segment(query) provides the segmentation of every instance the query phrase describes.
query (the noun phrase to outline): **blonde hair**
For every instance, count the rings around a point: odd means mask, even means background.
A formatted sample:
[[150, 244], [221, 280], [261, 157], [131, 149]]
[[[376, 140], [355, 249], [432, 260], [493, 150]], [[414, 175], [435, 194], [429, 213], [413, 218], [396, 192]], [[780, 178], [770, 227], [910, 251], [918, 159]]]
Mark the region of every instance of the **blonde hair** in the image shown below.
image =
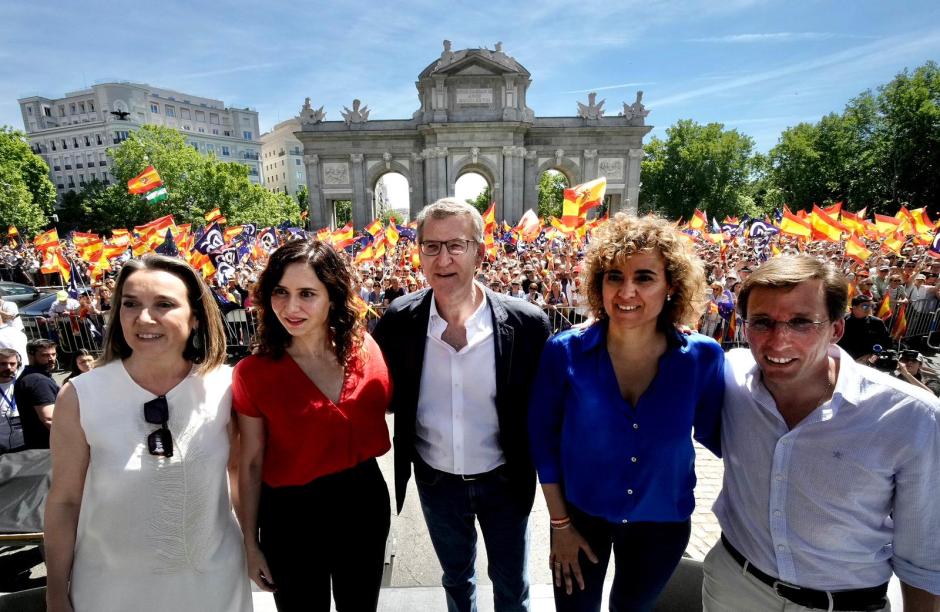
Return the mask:
[[661, 329], [678, 324], [692, 325], [696, 324], [704, 308], [706, 292], [705, 275], [702, 262], [693, 252], [688, 240], [669, 221], [653, 216], [638, 218], [619, 213], [595, 232], [584, 260], [581, 276], [583, 289], [593, 315], [598, 320], [608, 318], [603, 303], [602, 290], [603, 276], [612, 266], [637, 253], [658, 250], [663, 258], [667, 284], [672, 288], [671, 299], [665, 302], [657, 325]]

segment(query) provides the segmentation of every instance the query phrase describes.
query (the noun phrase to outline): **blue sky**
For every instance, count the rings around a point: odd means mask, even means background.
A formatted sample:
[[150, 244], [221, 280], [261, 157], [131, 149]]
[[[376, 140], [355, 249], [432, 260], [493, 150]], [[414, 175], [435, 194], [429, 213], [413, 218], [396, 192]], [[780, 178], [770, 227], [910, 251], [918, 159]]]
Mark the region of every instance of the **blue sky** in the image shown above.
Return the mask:
[[657, 136], [680, 118], [721, 122], [755, 138], [757, 150], [767, 151], [786, 127], [840, 110], [852, 96], [890, 80], [897, 72], [940, 57], [940, 2], [701, 0], [602, 0], [515, 2], [510, 1], [302, 2], [233, 0], [223, 3], [167, 0], [134, 5], [110, 2], [5, 0], [0, 6], [0, 123], [23, 129], [16, 99], [28, 95], [58, 96], [97, 82], [113, 80], [138, 81], [223, 100], [227, 105], [257, 108], [263, 131], [297, 113], [306, 95], [327, 111], [327, 120], [339, 120], [341, 108], [356, 96], [372, 109], [371, 118], [409, 118], [418, 105], [414, 81], [421, 70], [440, 55], [442, 39], [450, 39], [455, 49], [485, 46], [492, 48], [497, 41], [533, 74], [527, 102], [538, 116], [571, 116], [590, 90], [606, 100], [607, 113], [616, 115], [623, 101], [631, 102], [640, 88]]

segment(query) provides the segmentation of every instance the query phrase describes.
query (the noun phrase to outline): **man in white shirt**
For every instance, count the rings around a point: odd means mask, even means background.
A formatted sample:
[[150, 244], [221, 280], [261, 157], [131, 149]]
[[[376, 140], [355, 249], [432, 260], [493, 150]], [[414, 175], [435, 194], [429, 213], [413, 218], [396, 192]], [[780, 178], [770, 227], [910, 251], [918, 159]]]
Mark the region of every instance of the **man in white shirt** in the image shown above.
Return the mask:
[[835, 344], [843, 333], [848, 284], [833, 266], [803, 255], [772, 258], [755, 271], [742, 287], [738, 303], [751, 349], [732, 350], [726, 358], [726, 388], [722, 419], [723, 488], [713, 508], [722, 528], [722, 539], [706, 557], [703, 599], [706, 612], [753, 610], [887, 610], [886, 586], [893, 571], [901, 581], [905, 612], [940, 610], [940, 403], [928, 393], [856, 362]]
[[21, 450], [24, 445], [22, 428], [14, 392], [14, 384], [17, 373], [22, 367], [22, 362], [18, 352], [9, 348], [0, 348], [0, 454]]
[[551, 331], [543, 311], [523, 301], [493, 292], [473, 279], [484, 253], [482, 216], [471, 206], [453, 199], [442, 199], [423, 209], [416, 219], [421, 265], [431, 290], [416, 291], [394, 301], [376, 327], [374, 337], [384, 352], [394, 385], [391, 409], [395, 414], [395, 473], [397, 502], [400, 513], [413, 464], [417, 488], [431, 538], [443, 570], [442, 580], [450, 612], [470, 612], [476, 609], [474, 562], [476, 555], [476, 521], [480, 526], [486, 544], [496, 612], [528, 611], [527, 528], [535, 491], [535, 475], [528, 449], [527, 412], [529, 394], [543, 345]]

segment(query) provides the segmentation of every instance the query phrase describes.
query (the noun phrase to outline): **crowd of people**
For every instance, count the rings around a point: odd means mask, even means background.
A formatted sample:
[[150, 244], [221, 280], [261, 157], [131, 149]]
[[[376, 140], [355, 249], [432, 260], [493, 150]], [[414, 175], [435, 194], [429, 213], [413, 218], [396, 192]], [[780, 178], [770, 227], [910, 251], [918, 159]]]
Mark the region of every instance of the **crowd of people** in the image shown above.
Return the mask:
[[[888, 610], [887, 579], [898, 576], [907, 611], [940, 607], [940, 403], [921, 379], [926, 367], [916, 350], [891, 354], [904, 313], [934, 313], [939, 265], [917, 244], [859, 261], [837, 243], [741, 238], [732, 245], [698, 242], [666, 220], [617, 214], [583, 242], [548, 239], [486, 251], [483, 218], [472, 206], [446, 197], [424, 208], [416, 218], [417, 263], [400, 247], [384, 262], [359, 262], [318, 239], [294, 238], [264, 257], [245, 259], [230, 278], [205, 280], [184, 260], [159, 254], [132, 258], [73, 296], [59, 294], [46, 317], [102, 317], [99, 360], [76, 354], [73, 375], [60, 388], [53, 377], [57, 343], [41, 337], [0, 351], [3, 451], [52, 446], [53, 476], [46, 507], [47, 604], [51, 611], [192, 609], [251, 610], [249, 580], [273, 594], [278, 610], [329, 610], [377, 609], [392, 500], [376, 459], [394, 447], [394, 499], [400, 513], [412, 477], [442, 575], [447, 610], [475, 611], [477, 526], [486, 546], [496, 611], [529, 610], [528, 555], [542, 556], [552, 569], [557, 610], [600, 610], [607, 567], [615, 559], [610, 610], [651, 610], [688, 545], [695, 484], [693, 439], [724, 460], [724, 485], [715, 506], [723, 536], [705, 560], [705, 611], [785, 609]], [[258, 323], [251, 355], [228, 367], [223, 313], [240, 307], [255, 311]], [[528, 529], [538, 481], [550, 516], [550, 549], [530, 552]], [[22, 264], [3, 251], [7, 276], [34, 273]], [[875, 304], [892, 306], [890, 318], [872, 314]], [[1, 330], [16, 330], [16, 313], [5, 316]], [[385, 413], [396, 415], [391, 440]]]

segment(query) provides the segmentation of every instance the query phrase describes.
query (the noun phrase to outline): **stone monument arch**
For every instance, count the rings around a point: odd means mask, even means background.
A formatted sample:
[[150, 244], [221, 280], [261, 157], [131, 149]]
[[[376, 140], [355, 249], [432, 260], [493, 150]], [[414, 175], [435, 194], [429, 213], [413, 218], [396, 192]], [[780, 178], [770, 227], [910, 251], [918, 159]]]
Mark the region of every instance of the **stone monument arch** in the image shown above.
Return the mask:
[[343, 120], [324, 121], [326, 113], [313, 108], [308, 97], [301, 111], [301, 130], [294, 134], [303, 143], [310, 202], [310, 224], [318, 228], [333, 222], [333, 201], [351, 200], [354, 227], [359, 230], [373, 219], [376, 213], [372, 199], [376, 183], [385, 172], [399, 172], [409, 183], [409, 208], [412, 218], [425, 204], [454, 193], [457, 177], [467, 172], [478, 172], [489, 182], [496, 205], [496, 218], [515, 223], [528, 208], [537, 208], [538, 178], [547, 169], [559, 170], [572, 185], [606, 175], [611, 213], [621, 210], [636, 213], [643, 138], [652, 128], [644, 123], [649, 112], [642, 103], [642, 92], [616, 116], [605, 116], [604, 99], [597, 103], [596, 94], [587, 95], [586, 103], [572, 100], [573, 117], [536, 117], [525, 101], [532, 75], [497, 43], [494, 48], [454, 50], [450, 41], [444, 41], [442, 53], [417, 75], [418, 108], [410, 119], [384, 120], [370, 118], [370, 105], [381, 101], [354, 99], [337, 113]]

